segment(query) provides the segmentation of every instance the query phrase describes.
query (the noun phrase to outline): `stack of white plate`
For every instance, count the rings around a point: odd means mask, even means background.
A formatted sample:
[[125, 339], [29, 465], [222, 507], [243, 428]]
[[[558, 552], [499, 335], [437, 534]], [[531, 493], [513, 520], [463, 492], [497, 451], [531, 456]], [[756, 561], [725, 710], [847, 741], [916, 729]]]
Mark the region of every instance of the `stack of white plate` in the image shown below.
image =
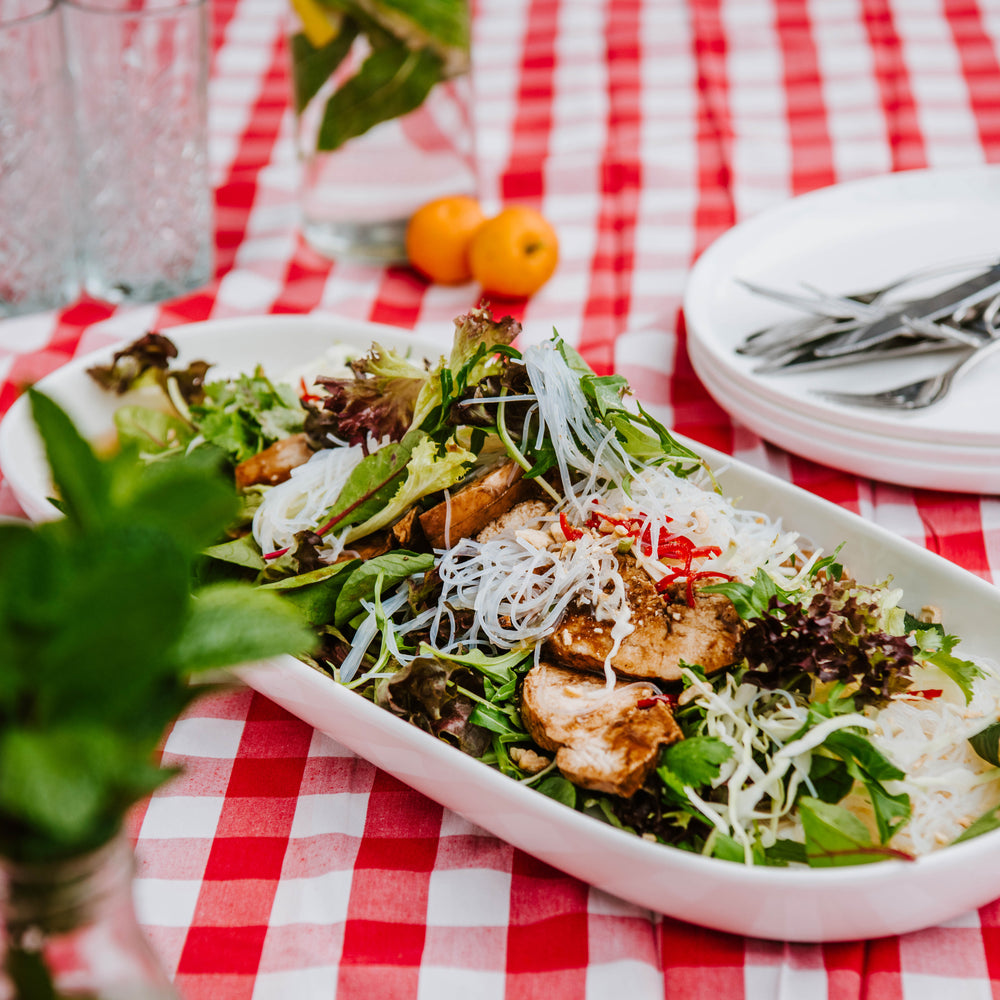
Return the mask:
[[[905, 274], [933, 265], [977, 261], [983, 266], [1000, 258], [1000, 167], [977, 167], [961, 169], [908, 171], [839, 185], [801, 196], [732, 228], [707, 249], [693, 270], [685, 296], [688, 348], [693, 367], [714, 399], [738, 421], [762, 437], [800, 456], [863, 476], [909, 486], [979, 493], [1000, 493], [1000, 356], [993, 355], [961, 377], [945, 400], [918, 412], [882, 410], [834, 404], [816, 393], [821, 389], [855, 392], [890, 388], [945, 368], [957, 358], [953, 352], [786, 374], [757, 373], [758, 359], [738, 354], [736, 349], [753, 331], [806, 314], [746, 290], [741, 280], [800, 295], [810, 287], [837, 294], [853, 294], [880, 287]], [[924, 289], [907, 288], [907, 299]]]

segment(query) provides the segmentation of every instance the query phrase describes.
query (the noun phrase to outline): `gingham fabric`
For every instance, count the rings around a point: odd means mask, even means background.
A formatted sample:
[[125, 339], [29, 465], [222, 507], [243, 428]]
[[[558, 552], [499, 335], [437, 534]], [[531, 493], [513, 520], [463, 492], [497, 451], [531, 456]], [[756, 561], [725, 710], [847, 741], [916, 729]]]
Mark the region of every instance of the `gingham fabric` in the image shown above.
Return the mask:
[[[763, 467], [995, 581], [1000, 567], [1000, 503], [994, 498], [915, 490], [856, 478], [769, 447], [710, 400], [688, 362], [680, 304], [686, 278], [698, 253], [732, 224], [815, 187], [891, 171], [1000, 161], [1000, 0], [481, 0], [474, 13], [478, 177], [487, 208], [515, 200], [540, 207], [562, 235], [562, 260], [553, 280], [528, 302], [512, 306], [529, 339], [543, 339], [554, 326], [601, 372], [621, 371], [686, 434]], [[511, 1000], [615, 997], [731, 1000], [983, 1000], [1000, 995], [1000, 903], [905, 937], [827, 945], [782, 944], [704, 930], [636, 908], [533, 860], [402, 785], [256, 694], [240, 689], [201, 701], [172, 728], [162, 759], [186, 770], [132, 817], [139, 868], [135, 885], [140, 920], [186, 1000], [395, 999]], [[59, 312], [0, 321], [0, 409], [7, 409], [22, 387], [79, 353], [156, 328], [219, 317], [320, 311], [399, 325], [448, 341], [451, 319], [476, 303], [475, 287], [429, 287], [408, 271], [332, 264], [311, 253], [298, 236], [282, 4], [277, 0], [214, 0], [210, 124], [218, 255], [214, 284], [179, 301], [118, 310], [87, 300]], [[0, 513], [18, 513], [10, 492], [2, 492]]]

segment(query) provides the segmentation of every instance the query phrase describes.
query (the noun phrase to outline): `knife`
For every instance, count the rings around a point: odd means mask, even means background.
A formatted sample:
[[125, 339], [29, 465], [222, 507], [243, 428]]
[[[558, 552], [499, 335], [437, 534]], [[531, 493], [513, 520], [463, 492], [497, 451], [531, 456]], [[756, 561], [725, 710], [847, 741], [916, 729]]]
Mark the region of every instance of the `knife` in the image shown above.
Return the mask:
[[893, 312], [871, 323], [846, 332], [832, 341], [816, 347], [815, 354], [821, 357], [837, 357], [881, 343], [894, 337], [912, 331], [915, 321], [920, 323], [933, 322], [976, 304], [988, 296], [1000, 293], [1000, 261], [988, 270], [929, 297], [908, 302]]

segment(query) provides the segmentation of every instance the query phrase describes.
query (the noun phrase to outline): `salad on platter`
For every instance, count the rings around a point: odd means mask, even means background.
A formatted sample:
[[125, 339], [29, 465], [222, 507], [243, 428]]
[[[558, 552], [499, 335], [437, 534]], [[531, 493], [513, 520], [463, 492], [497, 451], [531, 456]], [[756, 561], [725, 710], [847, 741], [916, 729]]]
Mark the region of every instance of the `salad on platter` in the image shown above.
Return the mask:
[[1000, 667], [966, 657], [934, 607], [911, 608], [891, 579], [855, 581], [839, 551], [823, 552], [760, 510], [746, 510], [724, 495], [708, 465], [633, 399], [622, 376], [597, 376], [559, 336], [521, 351], [512, 346], [521, 326], [482, 307], [456, 320], [451, 356], [428, 362], [373, 344], [366, 354], [335, 346], [307, 370], [211, 379], [207, 360], [180, 366], [170, 339], [152, 332], [89, 372], [104, 386], [123, 395], [114, 417], [119, 445], [151, 463], [197, 448], [213, 448], [231, 471], [242, 502], [242, 516], [204, 556], [203, 579], [248, 578], [299, 606], [320, 636], [311, 664], [332, 680], [543, 794], [648, 840], [743, 864], [825, 867], [910, 858], [1000, 827]]

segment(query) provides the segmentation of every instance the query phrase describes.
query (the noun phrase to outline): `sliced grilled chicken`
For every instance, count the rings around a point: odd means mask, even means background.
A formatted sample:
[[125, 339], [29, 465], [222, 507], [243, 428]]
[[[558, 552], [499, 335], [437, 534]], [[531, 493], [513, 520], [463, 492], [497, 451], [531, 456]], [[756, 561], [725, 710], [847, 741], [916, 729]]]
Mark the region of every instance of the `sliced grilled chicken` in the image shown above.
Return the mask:
[[528, 731], [539, 746], [554, 753], [557, 767], [568, 780], [582, 787], [629, 797], [641, 786], [657, 761], [660, 747], [682, 739], [682, 734], [665, 700], [655, 698], [656, 691], [651, 685], [621, 684], [609, 692], [603, 679], [543, 661], [531, 669], [524, 679], [521, 692], [521, 714]]
[[425, 535], [432, 548], [443, 549], [463, 538], [473, 538], [492, 521], [508, 511], [516, 504], [531, 497], [537, 488], [531, 481], [523, 479], [523, 470], [513, 462], [508, 462], [456, 492], [449, 500], [438, 504], [420, 515], [419, 520]]
[[[619, 558], [634, 630], [623, 642], [611, 662], [613, 670], [622, 677], [671, 681], [680, 679], [680, 661], [699, 665], [708, 673], [730, 666], [737, 661], [741, 622], [732, 602], [723, 595], [695, 593], [694, 607], [688, 606], [685, 583], [672, 584], [660, 595], [649, 576], [630, 555]], [[571, 604], [556, 631], [545, 643], [544, 656], [566, 667], [603, 674], [605, 661], [612, 648], [611, 622], [597, 620], [588, 606]]]
[[313, 453], [307, 442], [307, 436], [303, 433], [279, 440], [265, 450], [237, 465], [235, 472], [236, 486], [241, 489], [254, 484], [276, 485], [289, 479], [293, 469], [309, 460]]

